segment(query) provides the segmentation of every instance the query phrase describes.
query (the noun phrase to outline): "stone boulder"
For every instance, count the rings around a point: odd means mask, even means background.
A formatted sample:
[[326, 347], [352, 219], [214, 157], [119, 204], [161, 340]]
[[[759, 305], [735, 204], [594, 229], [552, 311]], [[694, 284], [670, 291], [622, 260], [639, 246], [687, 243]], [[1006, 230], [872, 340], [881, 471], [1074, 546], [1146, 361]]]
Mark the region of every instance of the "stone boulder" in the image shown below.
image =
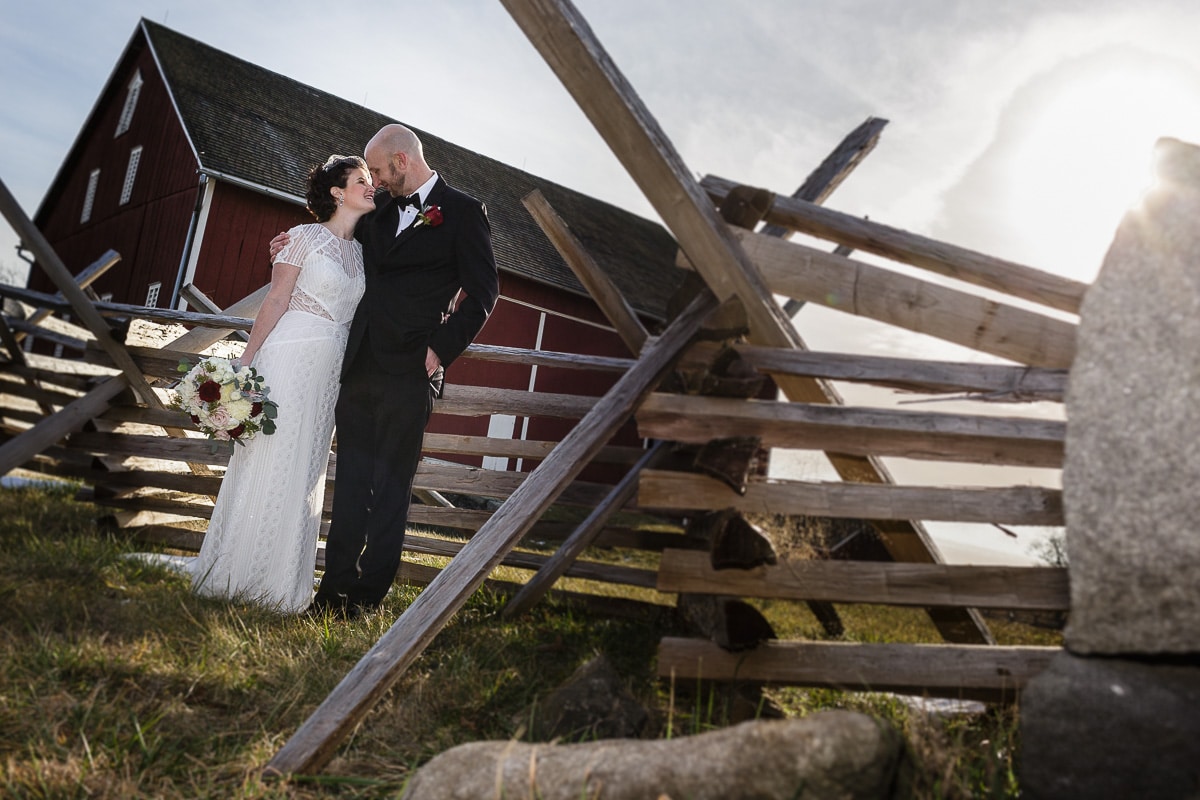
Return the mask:
[[846, 800], [889, 797], [904, 752], [902, 737], [888, 725], [858, 712], [830, 711], [795, 720], [746, 722], [731, 728], [670, 740], [610, 740], [576, 744], [544, 745], [515, 742], [479, 742], [457, 746], [433, 758], [413, 776], [402, 800], [484, 800], [488, 798], [537, 798], [541, 800], [654, 800], [664, 798], [672, 800]]
[[1023, 796], [1034, 799], [1087, 798], [1094, 800], [1200, 798], [1200, 667], [1195, 665], [1143, 662], [1120, 658], [1082, 657], [1063, 652], [1023, 689], [1020, 726], [1021, 752], [1019, 775]]
[[1200, 654], [1200, 596], [1195, 579], [1200, 570], [1197, 488], [1200, 481], [1200, 317], [1200, 147], [1164, 138], [1156, 149], [1159, 184], [1121, 222], [1099, 274], [1082, 304], [1077, 353], [1071, 371], [1066, 404], [1068, 422], [1063, 485], [1071, 586], [1071, 610], [1064, 641], [1071, 652], [1105, 654]]

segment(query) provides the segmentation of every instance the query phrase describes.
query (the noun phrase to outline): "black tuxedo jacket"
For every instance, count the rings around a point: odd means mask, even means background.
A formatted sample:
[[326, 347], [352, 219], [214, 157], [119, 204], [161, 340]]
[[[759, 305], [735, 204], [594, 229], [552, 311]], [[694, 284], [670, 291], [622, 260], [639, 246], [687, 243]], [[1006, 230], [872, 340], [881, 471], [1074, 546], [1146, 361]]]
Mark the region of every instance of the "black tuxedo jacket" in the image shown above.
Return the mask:
[[[363, 247], [366, 287], [351, 326], [343, 367], [343, 378], [365, 338], [379, 364], [389, 371], [402, 372], [424, 362], [426, 347], [432, 348], [445, 367], [455, 360], [477, 335], [495, 306], [498, 295], [498, 279], [486, 211], [480, 201], [450, 186], [439, 175], [425, 202], [425, 209], [436, 208], [442, 213], [439, 224], [413, 224], [396, 236], [400, 212], [393, 197], [361, 219], [354, 234]], [[453, 304], [461, 288], [466, 293], [456, 309]]]

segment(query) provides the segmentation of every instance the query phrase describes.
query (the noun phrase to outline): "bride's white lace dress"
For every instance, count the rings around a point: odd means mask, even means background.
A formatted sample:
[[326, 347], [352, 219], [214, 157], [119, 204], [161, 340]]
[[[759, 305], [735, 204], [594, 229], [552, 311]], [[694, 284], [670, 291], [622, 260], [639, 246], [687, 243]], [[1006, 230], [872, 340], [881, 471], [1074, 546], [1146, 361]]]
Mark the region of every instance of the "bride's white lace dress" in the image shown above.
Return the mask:
[[201, 594], [254, 601], [288, 614], [307, 608], [313, 595], [315, 558], [341, 365], [350, 322], [365, 287], [361, 245], [338, 237], [322, 225], [308, 223], [289, 230], [290, 242], [275, 259], [301, 268], [289, 306], [256, 354], [253, 365], [269, 387], [270, 398], [278, 404], [277, 432], [269, 436], [259, 435], [233, 451], [199, 555], [189, 566], [194, 589]]

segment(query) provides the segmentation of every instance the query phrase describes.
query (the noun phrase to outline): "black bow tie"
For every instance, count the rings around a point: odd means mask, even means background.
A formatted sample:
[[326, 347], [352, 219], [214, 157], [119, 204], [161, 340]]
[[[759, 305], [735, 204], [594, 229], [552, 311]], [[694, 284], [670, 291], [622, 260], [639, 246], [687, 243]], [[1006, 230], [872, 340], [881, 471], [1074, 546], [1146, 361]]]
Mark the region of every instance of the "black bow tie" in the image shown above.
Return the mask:
[[398, 205], [402, 210], [408, 206], [413, 206], [420, 210], [421, 206], [419, 192], [398, 199]]

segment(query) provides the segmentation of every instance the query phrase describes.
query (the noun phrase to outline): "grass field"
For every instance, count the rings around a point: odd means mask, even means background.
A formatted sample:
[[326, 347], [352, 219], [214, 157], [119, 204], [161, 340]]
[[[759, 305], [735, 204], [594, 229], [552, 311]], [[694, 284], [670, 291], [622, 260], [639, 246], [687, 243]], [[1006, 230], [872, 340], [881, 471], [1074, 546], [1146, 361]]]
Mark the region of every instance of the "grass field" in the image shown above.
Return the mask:
[[[652, 736], [679, 736], [727, 725], [719, 705], [695, 696], [687, 703], [672, 702], [674, 688], [654, 678], [655, 647], [662, 636], [673, 632], [673, 615], [663, 612], [638, 619], [601, 617], [564, 603], [545, 603], [513, 622], [498, 618], [505, 599], [481, 589], [378, 705], [319, 776], [282, 782], [261, 780], [261, 768], [420, 591], [398, 584], [381, 611], [350, 623], [282, 617], [251, 606], [202, 599], [191, 593], [185, 579], [169, 569], [128, 557], [140, 548], [98, 525], [96, 508], [72, 501], [70, 490], [3, 489], [0, 500], [0, 796], [15, 798], [396, 798], [414, 769], [445, 748], [468, 741], [522, 738], [535, 702], [598, 652], [608, 656], [634, 695], [653, 710]], [[1010, 707], [953, 716], [933, 715], [891, 695], [768, 687], [768, 698], [791, 716], [832, 708], [858, 709], [888, 720], [906, 734], [912, 760], [901, 787], [910, 797], [1016, 797], [1016, 711]], [[919, 610], [841, 606], [850, 640], [937, 641], [936, 633]], [[800, 604], [763, 605], [779, 635], [789, 638], [825, 638], [818, 624]], [[1057, 633], [998, 622], [993, 632], [1004, 643], [1057, 644]]]

